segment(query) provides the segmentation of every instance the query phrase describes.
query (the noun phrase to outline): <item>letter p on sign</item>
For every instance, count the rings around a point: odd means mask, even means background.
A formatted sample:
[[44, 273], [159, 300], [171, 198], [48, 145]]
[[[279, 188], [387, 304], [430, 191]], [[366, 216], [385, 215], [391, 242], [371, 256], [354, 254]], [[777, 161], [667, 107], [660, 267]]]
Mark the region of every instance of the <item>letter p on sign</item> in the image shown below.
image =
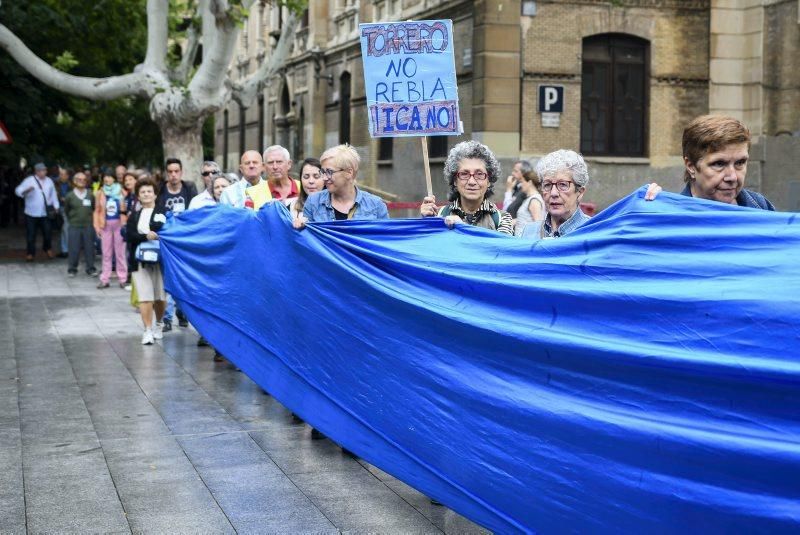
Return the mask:
[[563, 113], [564, 97], [564, 90], [563, 86], [547, 85], [539, 85], [539, 102], [538, 111], [541, 113]]

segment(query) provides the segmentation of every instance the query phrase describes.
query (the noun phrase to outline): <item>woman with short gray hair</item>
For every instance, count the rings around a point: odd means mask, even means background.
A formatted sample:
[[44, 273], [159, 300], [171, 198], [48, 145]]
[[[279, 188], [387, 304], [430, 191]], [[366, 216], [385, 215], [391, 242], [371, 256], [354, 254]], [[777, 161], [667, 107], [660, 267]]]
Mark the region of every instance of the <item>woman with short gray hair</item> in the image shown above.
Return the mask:
[[542, 182], [542, 194], [545, 204], [546, 214], [544, 220], [528, 223], [521, 232], [521, 237], [536, 240], [544, 238], [557, 238], [572, 232], [587, 222], [590, 218], [580, 209], [580, 203], [589, 181], [588, 167], [581, 155], [571, 150], [560, 149], [546, 155], [536, 163], [536, 172]]
[[512, 218], [508, 213], [497, 208], [495, 204], [488, 200], [494, 192], [494, 186], [501, 173], [501, 167], [497, 159], [488, 147], [476, 141], [471, 140], [459, 143], [451, 149], [444, 166], [444, 175], [449, 187], [448, 199], [450, 203], [438, 210], [435, 196], [429, 196], [424, 198], [420, 208], [420, 216], [427, 217], [437, 216], [444, 217], [446, 224], [451, 228], [457, 223], [461, 222], [507, 234], [513, 234]]

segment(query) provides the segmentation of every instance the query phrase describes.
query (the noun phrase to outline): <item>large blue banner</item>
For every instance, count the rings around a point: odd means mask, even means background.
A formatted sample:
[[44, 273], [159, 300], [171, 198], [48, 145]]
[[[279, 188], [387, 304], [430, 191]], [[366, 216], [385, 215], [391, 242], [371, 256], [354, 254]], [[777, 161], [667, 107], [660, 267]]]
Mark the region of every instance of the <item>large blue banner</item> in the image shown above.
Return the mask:
[[454, 55], [452, 20], [426, 20], [416, 21], [359, 24], [370, 132], [372, 137], [391, 137], [445, 135], [459, 135], [463, 130], [459, 112]]
[[533, 243], [466, 226], [447, 231], [441, 219], [318, 223], [296, 232], [284, 207], [272, 203], [257, 213], [225, 207], [191, 211], [172, 219], [161, 235], [167, 287], [208, 340], [283, 404], [344, 447], [477, 522], [498, 532], [799, 532], [800, 519], [800, 221], [797, 214], [752, 210], [662, 193], [655, 202], [644, 202], [641, 189], [600, 214], [583, 228], [564, 238]]

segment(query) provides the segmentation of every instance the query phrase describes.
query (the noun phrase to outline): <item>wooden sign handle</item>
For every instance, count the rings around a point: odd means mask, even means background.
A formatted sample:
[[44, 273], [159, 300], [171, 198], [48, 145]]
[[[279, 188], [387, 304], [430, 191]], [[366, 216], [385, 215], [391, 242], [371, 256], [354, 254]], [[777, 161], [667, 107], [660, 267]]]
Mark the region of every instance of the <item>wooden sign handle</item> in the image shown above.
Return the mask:
[[423, 136], [419, 139], [421, 139], [423, 158], [423, 162], [425, 173], [426, 182], [427, 190], [427, 196], [433, 196], [432, 187], [431, 172], [430, 172], [427, 136]]

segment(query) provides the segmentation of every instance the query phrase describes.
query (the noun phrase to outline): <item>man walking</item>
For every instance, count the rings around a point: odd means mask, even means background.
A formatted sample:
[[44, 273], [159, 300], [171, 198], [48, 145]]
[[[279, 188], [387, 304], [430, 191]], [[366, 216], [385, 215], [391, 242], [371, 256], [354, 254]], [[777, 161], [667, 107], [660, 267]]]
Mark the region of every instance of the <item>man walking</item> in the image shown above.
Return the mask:
[[14, 191], [17, 196], [24, 199], [25, 203], [24, 214], [25, 212], [27, 250], [26, 261], [34, 261], [36, 236], [41, 229], [42, 235], [42, 249], [50, 259], [54, 256], [51, 245], [52, 231], [51, 221], [48, 217], [48, 206], [58, 211], [60, 207], [53, 181], [46, 175], [47, 171], [45, 164], [40, 162], [34, 165], [34, 175], [26, 177]]
[[[196, 188], [193, 183], [182, 180], [182, 162], [176, 158], [168, 158], [165, 163], [166, 175], [166, 181], [158, 195], [155, 208], [156, 212], [171, 213], [176, 216], [187, 209], [190, 202], [197, 194]], [[173, 297], [168, 294], [166, 308], [163, 319], [163, 332], [171, 331], [173, 317], [177, 315], [180, 327], [188, 327], [188, 322], [185, 317], [176, 307]]]

